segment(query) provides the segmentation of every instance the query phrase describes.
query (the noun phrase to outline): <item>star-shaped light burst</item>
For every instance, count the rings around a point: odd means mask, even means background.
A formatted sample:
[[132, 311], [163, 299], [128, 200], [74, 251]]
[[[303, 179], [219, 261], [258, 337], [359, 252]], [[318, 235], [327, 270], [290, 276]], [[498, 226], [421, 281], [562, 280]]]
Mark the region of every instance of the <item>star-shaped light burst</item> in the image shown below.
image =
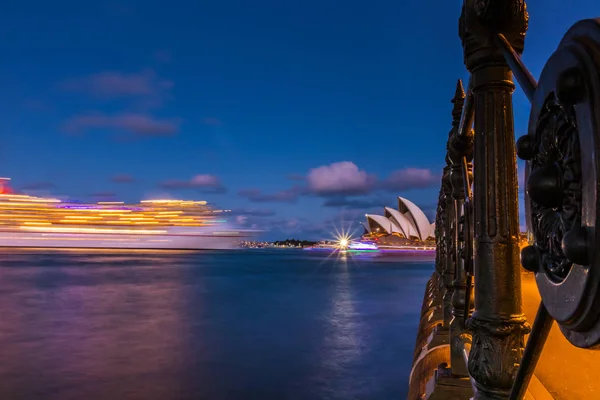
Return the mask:
[[339, 230], [334, 226], [335, 234], [334, 233], [335, 242], [336, 240], [338, 246], [338, 250], [344, 251], [347, 250], [348, 246], [351, 242], [356, 231], [351, 232], [345, 230], [343, 224], [342, 227], [341, 231]]
[[336, 256], [336, 261], [347, 262], [347, 251], [349, 246], [353, 239], [356, 229], [350, 233], [350, 229], [346, 230], [342, 222], [342, 226], [341, 230], [333, 226], [334, 233], [332, 233], [334, 244], [335, 242], [336, 246], [331, 253], [327, 256], [326, 260], [327, 260], [334, 255]]
[[349, 239], [347, 238], [342, 238], [340, 239], [339, 240], [339, 248], [341, 249], [345, 249], [347, 248], [349, 243]]

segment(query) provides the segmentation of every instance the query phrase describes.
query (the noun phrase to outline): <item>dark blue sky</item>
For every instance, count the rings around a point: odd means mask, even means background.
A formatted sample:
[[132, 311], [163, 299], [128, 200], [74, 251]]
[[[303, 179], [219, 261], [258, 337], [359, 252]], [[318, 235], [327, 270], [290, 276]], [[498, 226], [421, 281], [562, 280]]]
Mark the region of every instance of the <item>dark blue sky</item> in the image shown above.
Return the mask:
[[[330, 0], [180, 1], [9, 1], [0, 15], [0, 175], [12, 177], [15, 188], [85, 200], [118, 199], [132, 201], [159, 196], [204, 199], [245, 215], [238, 221], [272, 229], [271, 237], [292, 236], [321, 237], [343, 218], [357, 223], [361, 215], [395, 204], [398, 193], [413, 200], [431, 216], [436, 203], [440, 170], [444, 163], [445, 143], [451, 122], [451, 100], [458, 77], [467, 80], [457, 28], [462, 1], [416, 2], [383, 0], [338, 2]], [[600, 15], [600, 7], [596, 0], [570, 0], [568, 8], [561, 0], [529, 0], [531, 22], [523, 59], [536, 77], [568, 27], [580, 19]], [[530, 106], [518, 88], [514, 99], [517, 137], [525, 131]]]

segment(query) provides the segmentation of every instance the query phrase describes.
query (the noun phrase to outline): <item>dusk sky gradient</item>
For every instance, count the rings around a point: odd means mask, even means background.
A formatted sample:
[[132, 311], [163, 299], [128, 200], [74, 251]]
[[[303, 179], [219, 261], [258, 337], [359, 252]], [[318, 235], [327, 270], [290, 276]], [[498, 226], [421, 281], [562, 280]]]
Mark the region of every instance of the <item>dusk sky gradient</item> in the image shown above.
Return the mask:
[[[41, 1], [7, 1], [0, 16], [0, 88], [0, 175], [12, 177], [14, 188], [35, 194], [51, 194], [85, 201], [115, 199], [134, 202], [155, 196], [203, 200], [235, 211], [239, 223], [269, 229], [268, 238], [324, 238], [345, 219], [356, 229], [366, 212], [382, 213], [384, 205], [395, 206], [397, 194], [412, 200], [433, 218], [448, 134], [451, 127], [451, 101], [458, 78], [468, 81], [457, 31], [462, 1], [359, 1], [305, 0], [135, 1], [95, 2]], [[531, 20], [523, 59], [536, 78], [568, 28], [579, 19], [600, 16], [600, 3], [594, 0], [551, 0], [529, 0], [528, 5]], [[525, 133], [530, 106], [518, 87], [514, 96], [516, 137]]]

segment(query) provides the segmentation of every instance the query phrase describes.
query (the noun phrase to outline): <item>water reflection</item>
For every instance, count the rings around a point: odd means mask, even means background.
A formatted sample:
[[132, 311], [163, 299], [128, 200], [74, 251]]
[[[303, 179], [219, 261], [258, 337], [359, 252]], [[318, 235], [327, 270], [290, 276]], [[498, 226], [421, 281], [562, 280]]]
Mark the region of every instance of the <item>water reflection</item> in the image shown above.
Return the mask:
[[350, 273], [349, 269], [355, 261], [346, 253], [341, 253], [333, 266], [337, 270], [334, 276], [335, 280], [327, 313], [324, 319], [325, 327], [323, 349], [321, 353], [320, 367], [317, 373], [317, 381], [328, 381], [326, 392], [330, 398], [348, 399], [356, 395], [357, 389], [364, 384], [361, 379], [356, 377], [352, 372], [360, 362], [365, 348], [364, 340], [367, 329], [362, 322], [354, 304], [354, 296]]
[[[184, 330], [182, 270], [177, 268], [161, 268], [160, 259], [146, 258], [134, 268], [117, 269], [106, 267], [87, 269], [84, 277], [82, 269], [66, 268], [36, 268], [18, 269], [0, 268], [0, 281], [2, 285], [0, 296], [0, 308], [3, 317], [0, 326], [0, 348], [2, 352], [0, 367], [0, 398], [88, 398], [169, 398], [178, 384], [175, 375], [163, 372], [181, 370], [180, 360], [185, 351], [183, 338]], [[140, 378], [157, 376], [161, 384], [145, 385]], [[140, 282], [140, 274], [150, 278]], [[105, 256], [103, 262], [110, 263], [110, 256]]]
[[158, 253], [6, 252], [0, 256], [0, 399], [89, 399], [300, 399], [403, 398], [408, 375], [423, 288], [433, 264], [383, 263], [344, 254], [336, 263], [324, 254], [301, 251], [289, 251], [179, 254]]

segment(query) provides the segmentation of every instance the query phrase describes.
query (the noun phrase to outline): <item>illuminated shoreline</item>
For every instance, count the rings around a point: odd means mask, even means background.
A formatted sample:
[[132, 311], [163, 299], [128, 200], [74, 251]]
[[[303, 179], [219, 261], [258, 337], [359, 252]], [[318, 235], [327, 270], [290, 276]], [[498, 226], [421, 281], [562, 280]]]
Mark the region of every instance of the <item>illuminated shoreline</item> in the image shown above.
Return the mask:
[[315, 251], [320, 251], [337, 252], [341, 251], [346, 252], [356, 252], [385, 253], [418, 253], [435, 254], [436, 250], [428, 248], [388, 248], [366, 249], [341, 249], [338, 247], [306, 247], [302, 250]]

